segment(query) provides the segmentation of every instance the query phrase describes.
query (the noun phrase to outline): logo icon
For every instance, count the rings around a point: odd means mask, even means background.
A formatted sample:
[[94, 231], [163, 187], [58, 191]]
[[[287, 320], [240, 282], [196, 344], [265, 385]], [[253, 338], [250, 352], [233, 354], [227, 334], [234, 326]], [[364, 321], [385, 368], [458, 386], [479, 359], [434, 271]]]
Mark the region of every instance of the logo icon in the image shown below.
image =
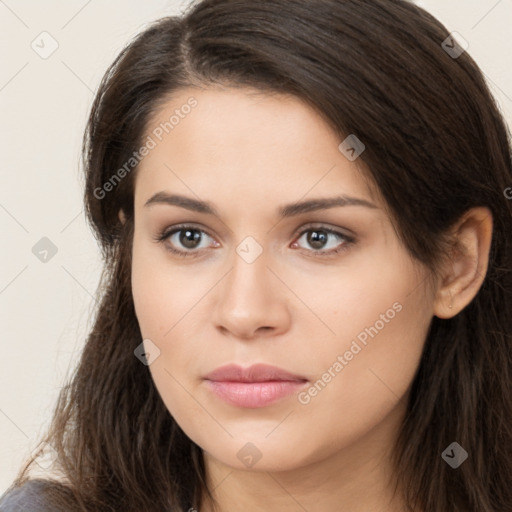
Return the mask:
[[454, 31], [443, 41], [441, 45], [444, 50], [448, 55], [454, 59], [458, 58], [469, 48], [469, 44], [458, 32]]
[[251, 468], [262, 458], [262, 454], [260, 450], [252, 443], [248, 441], [237, 453], [237, 457], [246, 467]]
[[344, 141], [339, 144], [338, 148], [341, 153], [350, 161], [354, 161], [363, 153], [366, 148], [360, 139], [355, 135], [351, 133]]
[[58, 250], [56, 245], [47, 237], [42, 237], [32, 248], [32, 252], [41, 262], [46, 263], [56, 254]]
[[47, 32], [43, 31], [31, 42], [31, 46], [34, 51], [43, 59], [47, 59], [58, 49], [59, 45], [56, 39]]
[[253, 262], [260, 256], [263, 251], [263, 249], [259, 243], [251, 236], [247, 236], [237, 247], [236, 250], [237, 254], [249, 264]]
[[159, 357], [161, 352], [157, 345], [149, 339], [144, 339], [142, 343], [135, 348], [134, 354], [144, 365], [149, 366]]
[[442, 457], [452, 468], [456, 469], [468, 458], [468, 454], [461, 445], [456, 442], [452, 442], [442, 453]]

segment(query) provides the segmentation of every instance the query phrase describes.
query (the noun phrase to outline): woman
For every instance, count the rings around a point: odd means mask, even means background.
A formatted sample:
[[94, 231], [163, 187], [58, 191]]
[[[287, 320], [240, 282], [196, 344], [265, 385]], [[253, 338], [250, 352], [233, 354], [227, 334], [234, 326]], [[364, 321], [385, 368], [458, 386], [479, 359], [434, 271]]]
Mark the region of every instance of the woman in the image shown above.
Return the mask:
[[28, 463], [0, 504], [1, 511], [24, 510], [164, 511], [400, 511], [431, 512], [512, 510], [512, 319], [512, 204], [507, 193], [512, 185], [510, 134], [477, 65], [442, 25], [424, 10], [402, 0], [203, 0], [182, 16], [161, 19], [135, 38], [107, 71], [94, 102], [84, 141], [87, 214], [106, 258], [101, 303], [74, 378], [62, 391], [45, 443], [56, 451], [51, 477], [27, 480]]

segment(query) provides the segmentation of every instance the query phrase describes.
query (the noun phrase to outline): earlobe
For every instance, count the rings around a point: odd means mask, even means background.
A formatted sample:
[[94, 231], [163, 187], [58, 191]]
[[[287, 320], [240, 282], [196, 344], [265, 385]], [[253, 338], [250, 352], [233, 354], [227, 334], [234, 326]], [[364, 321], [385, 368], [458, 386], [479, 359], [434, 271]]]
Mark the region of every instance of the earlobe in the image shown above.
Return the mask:
[[434, 315], [445, 319], [453, 317], [466, 307], [477, 294], [485, 278], [487, 271], [493, 230], [492, 213], [487, 207], [476, 207], [465, 213], [453, 229], [453, 236], [455, 240], [455, 244], [446, 265], [445, 272], [436, 293], [434, 308]]
[[120, 209], [118, 215], [119, 219], [124, 226], [126, 219], [126, 218], [124, 213], [122, 209]]

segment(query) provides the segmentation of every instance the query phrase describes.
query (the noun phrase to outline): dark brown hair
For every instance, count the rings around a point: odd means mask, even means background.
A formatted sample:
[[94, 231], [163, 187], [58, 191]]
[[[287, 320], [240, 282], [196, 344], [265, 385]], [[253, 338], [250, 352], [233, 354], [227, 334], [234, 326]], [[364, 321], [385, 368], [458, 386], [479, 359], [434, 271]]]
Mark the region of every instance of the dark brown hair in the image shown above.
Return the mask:
[[[404, 0], [205, 0], [194, 5], [181, 17], [166, 17], [151, 24], [124, 49], [105, 74], [94, 101], [84, 140], [85, 202], [88, 218], [100, 243], [105, 262], [96, 317], [75, 374], [61, 392], [46, 439], [58, 453], [57, 463], [67, 481], [67, 510], [121, 511], [183, 511], [199, 506], [205, 478], [201, 449], [184, 434], [163, 404], [147, 368], [133, 355], [142, 338], [135, 315], [130, 284], [135, 168], [100, 199], [98, 192], [140, 147], [151, 115], [178, 89], [218, 84], [295, 95], [314, 107], [342, 139], [353, 133], [367, 146], [360, 158], [387, 204], [399, 236], [411, 255], [435, 273], [444, 255], [446, 231], [471, 207], [487, 206], [493, 214], [493, 233], [488, 272], [475, 300], [450, 320], [433, 317], [420, 364], [413, 381], [406, 415], [395, 452], [396, 475], [407, 497], [409, 510], [425, 512], [512, 511], [512, 203], [503, 192], [512, 185], [511, 136], [480, 70], [467, 52], [454, 59], [441, 45], [450, 32], [426, 11]], [[455, 440], [470, 454], [468, 460], [455, 470], [441, 458], [442, 451]], [[30, 460], [13, 485], [23, 483]], [[122, 207], [128, 221], [123, 226], [117, 215]], [[52, 483], [47, 497], [57, 496], [57, 483]]]

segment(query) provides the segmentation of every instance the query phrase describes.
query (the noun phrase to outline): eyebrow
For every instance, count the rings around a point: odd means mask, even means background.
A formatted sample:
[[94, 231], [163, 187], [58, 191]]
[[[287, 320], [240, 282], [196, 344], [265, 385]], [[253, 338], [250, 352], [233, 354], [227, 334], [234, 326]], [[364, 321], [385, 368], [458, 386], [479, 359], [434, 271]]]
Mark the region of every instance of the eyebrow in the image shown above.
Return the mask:
[[[278, 215], [281, 219], [305, 213], [337, 207], [350, 206], [361, 206], [373, 209], [379, 209], [376, 205], [364, 199], [344, 195], [330, 198], [318, 198], [284, 205], [278, 208]], [[155, 194], [145, 202], [144, 207], [148, 207], [155, 204], [173, 205], [193, 211], [219, 217], [217, 210], [212, 204], [206, 201], [199, 200], [185, 196], [174, 194], [169, 194], [163, 191]]]

